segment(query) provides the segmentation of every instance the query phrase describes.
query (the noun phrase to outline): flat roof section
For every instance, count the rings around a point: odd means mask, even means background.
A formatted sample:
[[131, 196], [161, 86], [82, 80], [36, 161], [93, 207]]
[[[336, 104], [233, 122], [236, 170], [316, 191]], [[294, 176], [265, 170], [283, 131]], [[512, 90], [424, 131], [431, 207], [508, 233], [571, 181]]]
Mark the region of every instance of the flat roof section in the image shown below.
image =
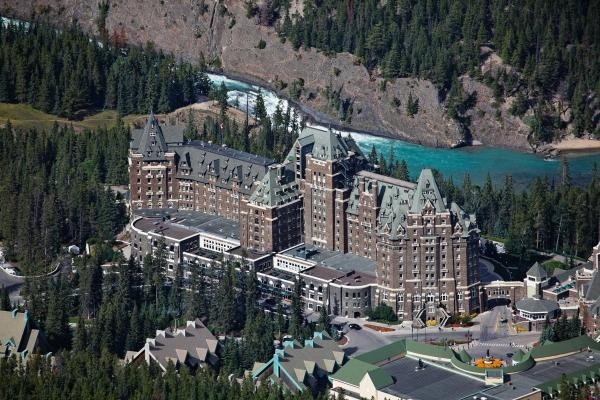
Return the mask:
[[276, 161], [257, 155], [241, 151], [225, 146], [217, 145], [198, 140], [193, 140], [184, 144], [195, 148], [208, 151], [212, 153], [253, 164], [259, 164], [257, 165], [267, 166], [274, 163]]
[[370, 171], [362, 170], [357, 173], [358, 175], [370, 178], [379, 181], [393, 185], [409, 189], [415, 189], [418, 184], [411, 182], [402, 180], [387, 176], [378, 174]]
[[182, 240], [199, 233], [195, 230], [173, 224], [169, 222], [164, 222], [160, 219], [148, 218], [142, 218], [135, 221], [133, 225], [135, 228], [147, 233], [155, 233], [174, 240]]
[[471, 378], [445, 369], [429, 363], [424, 362], [424, 369], [416, 370], [419, 361], [408, 357], [404, 357], [381, 366], [379, 367], [393, 378], [394, 382], [392, 385], [382, 388], [381, 391], [400, 397], [405, 397], [423, 400], [454, 399], [461, 399], [478, 392], [486, 387], [482, 380]]
[[339, 271], [335, 269], [318, 265], [313, 267], [306, 270], [302, 271], [302, 275], [306, 275], [309, 276], [328, 281], [331, 281], [343, 276], [346, 273], [343, 271]]
[[176, 224], [180, 226], [190, 228], [198, 232], [203, 232], [217, 236], [230, 239], [239, 240], [239, 222], [216, 215], [206, 214], [198, 211], [186, 210], [181, 211], [174, 209], [138, 209], [133, 211], [135, 216], [158, 219], [165, 219], [165, 223]]
[[187, 254], [198, 256], [212, 261], [216, 260], [220, 257], [222, 257], [223, 253], [221, 253], [205, 249], [201, 248], [197, 249], [192, 252], [184, 252], [184, 255]]
[[563, 357], [555, 360], [538, 362], [529, 370], [516, 374], [510, 375], [510, 380], [503, 384], [481, 391], [480, 394], [486, 397], [490, 400], [510, 400], [529, 393], [536, 387], [542, 386], [546, 383], [560, 378], [564, 374], [572, 374], [597, 364], [600, 360], [600, 353], [595, 351], [588, 352], [584, 352]]
[[305, 275], [331, 282], [337, 284], [348, 286], [362, 286], [376, 283], [376, 276], [354, 270], [348, 271], [336, 269], [325, 266], [318, 265], [301, 272], [301, 275]]
[[241, 257], [243, 257], [248, 260], [253, 261], [259, 260], [267, 257], [271, 256], [271, 253], [266, 253], [257, 251], [250, 249], [245, 249], [241, 247], [236, 247], [236, 248], [229, 250], [228, 253]]
[[293, 274], [282, 270], [271, 268], [270, 268], [263, 271], [257, 271], [257, 274], [260, 274], [268, 276], [279, 279], [285, 280], [291, 282], [295, 282], [297, 277]]
[[355, 255], [331, 250], [323, 249], [315, 246], [303, 244], [286, 250], [280, 253], [280, 254], [300, 260], [307, 261], [315, 265], [319, 265], [325, 267], [329, 267], [337, 270], [346, 272], [355, 271], [375, 276], [376, 266], [375, 261]]

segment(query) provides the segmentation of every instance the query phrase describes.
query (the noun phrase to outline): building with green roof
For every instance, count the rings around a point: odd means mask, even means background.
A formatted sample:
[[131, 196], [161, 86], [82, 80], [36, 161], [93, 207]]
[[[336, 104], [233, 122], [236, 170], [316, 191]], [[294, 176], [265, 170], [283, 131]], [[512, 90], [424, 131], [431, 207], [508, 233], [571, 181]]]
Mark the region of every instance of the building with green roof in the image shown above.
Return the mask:
[[473, 365], [471, 355], [464, 349], [457, 352], [448, 347], [403, 339], [353, 358], [329, 378], [335, 392], [343, 392], [347, 399], [400, 400], [410, 399], [431, 400], [442, 398], [448, 400], [472, 399], [505, 400], [518, 399], [537, 400], [549, 395], [555, 395], [560, 389], [560, 378], [564, 372], [571, 383], [584, 384], [595, 382], [600, 376], [600, 344], [585, 335], [556, 344], [549, 342], [526, 352], [517, 349], [512, 358], [512, 363], [501, 368], [480, 368]]
[[44, 336], [40, 330], [33, 328], [33, 323], [27, 312], [21, 313], [16, 310], [9, 311], [0, 311], [0, 358], [6, 358], [14, 356], [17, 360], [26, 361], [33, 354], [48, 356], [51, 355], [49, 348]]
[[310, 390], [314, 395], [326, 389], [329, 375], [337, 371], [347, 361], [344, 351], [338, 347], [335, 341], [325, 332], [315, 332], [312, 339], [306, 339], [303, 345], [296, 341], [285, 341], [282, 349], [277, 349], [271, 359], [264, 363], [255, 363], [250, 375], [254, 381], [268, 380], [273, 383], [278, 384], [290, 391]]

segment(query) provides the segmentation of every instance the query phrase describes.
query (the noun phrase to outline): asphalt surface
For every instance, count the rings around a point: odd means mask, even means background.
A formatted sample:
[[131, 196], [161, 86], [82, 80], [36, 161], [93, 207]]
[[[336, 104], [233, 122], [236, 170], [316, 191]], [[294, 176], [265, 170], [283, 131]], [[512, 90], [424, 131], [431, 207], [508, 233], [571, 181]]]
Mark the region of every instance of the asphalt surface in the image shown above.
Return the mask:
[[[355, 356], [375, 349], [404, 338], [409, 338], [420, 341], [441, 341], [445, 339], [449, 341], [465, 341], [468, 335], [474, 341], [464, 346], [472, 356], [484, 356], [489, 348], [491, 354], [505, 358], [517, 348], [526, 349], [539, 339], [539, 332], [529, 332], [517, 333], [510, 323], [510, 310], [503, 306], [498, 306], [493, 309], [480, 315], [476, 324], [468, 328], [456, 328], [458, 329], [432, 327], [414, 330], [409, 327], [400, 328], [396, 327], [396, 331], [389, 333], [380, 333], [363, 326], [367, 321], [360, 319], [335, 318], [333, 322], [338, 323], [345, 323], [345, 335], [348, 339], [348, 343], [343, 347], [349, 356]], [[356, 323], [362, 327], [359, 331], [346, 328], [349, 323]], [[508, 321], [503, 323], [499, 321], [506, 316]]]
[[20, 289], [24, 281], [22, 277], [11, 275], [5, 272], [4, 269], [0, 268], [0, 287], [4, 286], [5, 288], [9, 290], [9, 296], [12, 302], [17, 302], [21, 300]]
[[503, 278], [498, 274], [494, 272], [494, 265], [489, 261], [481, 258], [479, 259], [480, 275], [480, 279], [482, 283], [487, 283], [498, 280], [503, 280]]

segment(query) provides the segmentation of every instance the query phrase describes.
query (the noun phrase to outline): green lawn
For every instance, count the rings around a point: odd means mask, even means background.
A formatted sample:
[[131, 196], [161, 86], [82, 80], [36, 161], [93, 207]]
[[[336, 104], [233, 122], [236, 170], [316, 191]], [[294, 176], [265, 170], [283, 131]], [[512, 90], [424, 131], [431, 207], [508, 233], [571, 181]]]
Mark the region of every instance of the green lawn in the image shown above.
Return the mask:
[[[107, 110], [88, 116], [82, 120], [72, 121], [53, 115], [45, 113], [30, 106], [25, 104], [18, 104], [0, 103], [0, 126], [3, 126], [8, 119], [13, 126], [27, 129], [32, 128], [44, 129], [51, 128], [55, 122], [65, 125], [71, 125], [76, 129], [84, 130], [85, 129], [95, 129], [103, 127], [111, 127], [115, 125], [117, 113], [113, 110]], [[124, 117], [125, 123], [129, 123], [138, 118], [137, 114]]]
[[553, 260], [548, 260], [543, 263], [544, 268], [545, 268], [549, 275], [552, 275], [554, 271], [556, 268], [560, 268], [564, 270], [567, 270], [571, 268], [566, 264], [559, 261]]

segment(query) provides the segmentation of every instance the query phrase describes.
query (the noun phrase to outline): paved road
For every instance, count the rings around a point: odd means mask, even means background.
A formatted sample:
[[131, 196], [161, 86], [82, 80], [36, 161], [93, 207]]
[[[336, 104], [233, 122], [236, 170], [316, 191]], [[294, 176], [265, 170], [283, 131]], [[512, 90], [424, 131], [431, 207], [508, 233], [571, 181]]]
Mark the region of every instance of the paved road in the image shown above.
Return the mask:
[[503, 278], [498, 274], [494, 272], [494, 264], [489, 261], [482, 258], [479, 259], [480, 275], [480, 279], [482, 283], [488, 283], [497, 280], [503, 280]]
[[[539, 339], [539, 333], [535, 332], [517, 333], [508, 321], [502, 324], [499, 320], [505, 316], [510, 320], [510, 311], [504, 306], [499, 306], [480, 315], [477, 324], [469, 328], [462, 328], [456, 329], [431, 327], [426, 329], [419, 329], [401, 328], [392, 333], [383, 334], [364, 327], [360, 330], [349, 330], [345, 334], [349, 341], [344, 347], [349, 356], [355, 356], [378, 348], [403, 338], [409, 338], [420, 341], [440, 341], [444, 339], [453, 340], [465, 340], [468, 334], [474, 340], [467, 346], [467, 350], [474, 356], [483, 356], [489, 348], [491, 353], [504, 357], [518, 348], [525, 348], [531, 345]], [[356, 323], [362, 326], [366, 322], [361, 319], [350, 319], [337, 317], [333, 322], [338, 323]]]
[[510, 319], [511, 315], [511, 309], [503, 305], [495, 307], [484, 314], [481, 319], [480, 338], [482, 341], [486, 341], [509, 336], [516, 333], [515, 329], [512, 327]]
[[24, 281], [25, 280], [21, 277], [14, 276], [7, 273], [0, 267], [0, 287], [4, 286], [5, 288], [9, 290], [9, 296], [12, 302], [19, 302], [21, 299], [20, 292], [20, 288]]

